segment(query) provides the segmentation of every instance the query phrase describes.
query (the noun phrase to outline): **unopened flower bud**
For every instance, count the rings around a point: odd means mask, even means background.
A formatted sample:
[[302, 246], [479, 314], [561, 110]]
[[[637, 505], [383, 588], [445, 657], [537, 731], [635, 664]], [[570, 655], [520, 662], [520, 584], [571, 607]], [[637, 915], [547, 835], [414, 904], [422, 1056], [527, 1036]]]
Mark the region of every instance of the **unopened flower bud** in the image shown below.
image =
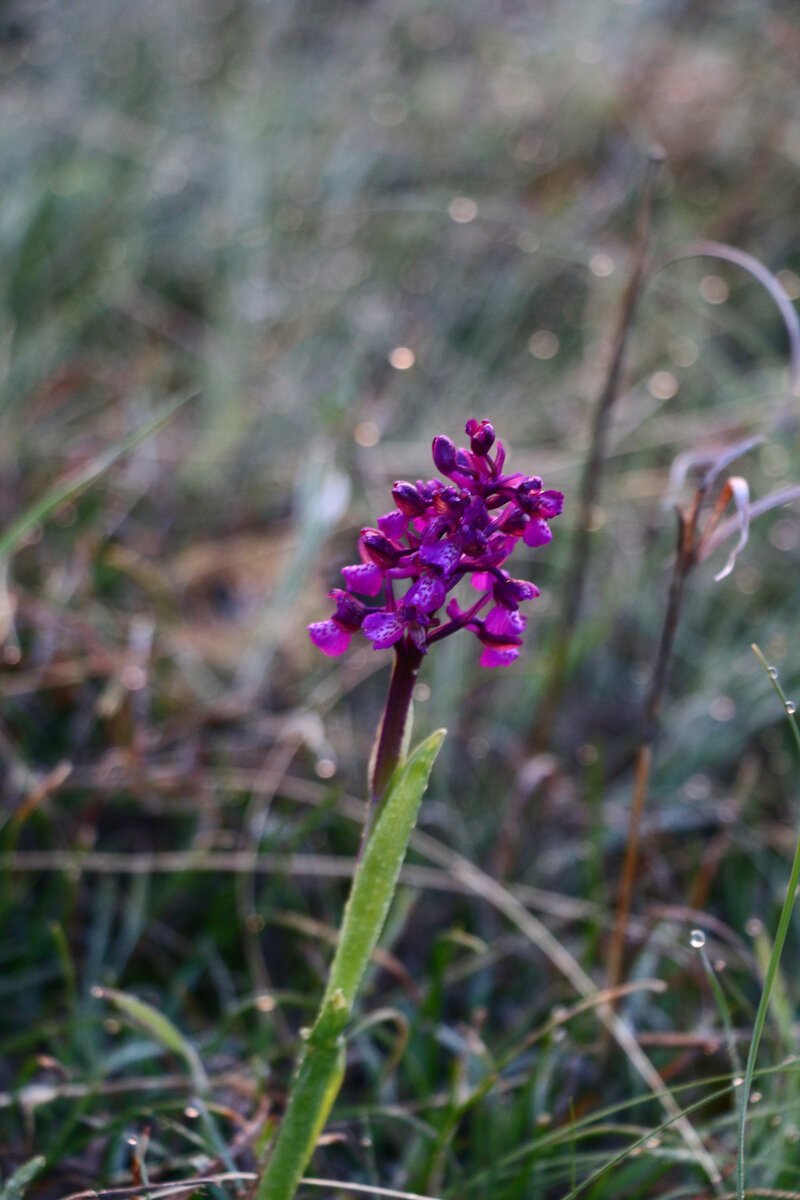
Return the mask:
[[377, 530], [368, 528], [361, 531], [361, 542], [368, 559], [383, 570], [387, 570], [397, 565], [400, 553], [384, 535]]
[[493, 587], [493, 596], [496, 603], [506, 609], [513, 611], [517, 609], [519, 603], [535, 598], [539, 595], [539, 591], [531, 582], [509, 578], [505, 578], [501, 580], [496, 580]]
[[406, 516], [413, 517], [424, 515], [427, 506], [426, 501], [414, 485], [405, 481], [398, 481], [393, 485], [392, 494], [398, 509]]
[[445, 435], [440, 435], [433, 439], [432, 449], [433, 459], [436, 469], [446, 475], [450, 474], [456, 467], [456, 449], [452, 440]]
[[473, 418], [467, 422], [465, 431], [470, 438], [471, 451], [480, 457], [487, 455], [495, 440], [495, 430], [489, 421], [483, 420], [479, 422]]

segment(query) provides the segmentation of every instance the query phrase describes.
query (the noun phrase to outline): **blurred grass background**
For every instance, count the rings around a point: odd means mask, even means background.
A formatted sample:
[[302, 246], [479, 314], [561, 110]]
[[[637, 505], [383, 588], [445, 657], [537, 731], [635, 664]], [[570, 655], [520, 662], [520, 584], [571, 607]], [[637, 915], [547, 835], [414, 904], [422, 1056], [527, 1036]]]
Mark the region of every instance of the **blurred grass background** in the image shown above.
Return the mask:
[[[490, 417], [519, 465], [568, 495], [552, 545], [518, 564], [542, 589], [525, 654], [505, 673], [480, 672], [471, 638], [445, 642], [424, 666], [416, 730], [450, 729], [423, 814], [422, 830], [511, 884], [599, 983], [624, 843], [638, 715], [664, 607], [675, 522], [662, 502], [674, 457], [757, 433], [768, 439], [738, 466], [757, 497], [799, 479], [797, 399], [789, 396], [785, 332], [770, 297], [741, 271], [707, 260], [676, 263], [649, 282], [638, 314], [594, 531], [594, 558], [567, 691], [546, 757], [530, 752], [563, 583], [571, 508], [631, 256], [645, 163], [654, 144], [666, 150], [652, 223], [656, 252], [706, 237], [752, 252], [799, 298], [800, 31], [795, 4], [774, 2], [403, 0], [79, 1], [6, 3], [0, 11], [0, 372], [0, 517], [6, 529], [48, 491], [152, 422], [172, 396], [190, 397], [170, 421], [31, 530], [2, 577], [3, 932], [0, 1097], [4, 1175], [37, 1152], [49, 1160], [34, 1195], [131, 1182], [131, 1141], [148, 1129], [150, 1178], [209, 1170], [246, 1120], [279, 1113], [298, 1028], [318, 997], [359, 831], [353, 818], [390, 659], [358, 645], [341, 661], [322, 659], [305, 638], [364, 525], [389, 508], [392, 480], [429, 476], [432, 435], [459, 437], [468, 416]], [[660, 1122], [659, 1109], [589, 1012], [527, 1046], [524, 1039], [577, 997], [543, 956], [440, 863], [436, 878], [419, 844], [364, 1008], [393, 1015], [354, 1037], [349, 1075], [316, 1174], [450, 1196], [556, 1197]], [[758, 641], [791, 693], [800, 673], [796, 643], [800, 518], [789, 508], [759, 519], [732, 578], [712, 583], [723, 557], [695, 573], [683, 617], [656, 756], [627, 974], [667, 980], [667, 994], [634, 994], [621, 1010], [684, 1105], [699, 1099], [702, 1081], [731, 1075], [721, 1021], [687, 931], [702, 919], [744, 1042], [794, 840], [796, 775], [780, 710], [749, 648]], [[765, 1079], [751, 1143], [751, 1182], [799, 1191], [798, 1087], [789, 1068]], [[175, 1060], [90, 991], [98, 985], [129, 989], [157, 1005], [193, 1040], [217, 1085], [202, 1129]], [[585, 1194], [698, 1195], [702, 1181], [672, 1130], [647, 1141]], [[763, 1059], [774, 1066], [796, 1049], [797, 927]], [[732, 1167], [732, 1101], [724, 1095], [698, 1118], [725, 1171]], [[225, 871], [147, 858], [154, 853], [228, 854]], [[400, 1063], [392, 1058], [395, 1026], [409, 1041]]]

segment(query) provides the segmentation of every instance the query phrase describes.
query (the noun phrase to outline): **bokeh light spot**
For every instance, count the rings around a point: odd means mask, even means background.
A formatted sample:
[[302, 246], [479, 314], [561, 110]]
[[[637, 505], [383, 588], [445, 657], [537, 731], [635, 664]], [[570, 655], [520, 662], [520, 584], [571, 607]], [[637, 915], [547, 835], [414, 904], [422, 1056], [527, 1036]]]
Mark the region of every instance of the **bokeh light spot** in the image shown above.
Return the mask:
[[358, 424], [354, 431], [354, 440], [360, 446], [368, 448], [377, 445], [381, 437], [379, 428], [373, 421], [363, 421]]
[[674, 374], [668, 371], [662, 370], [654, 373], [650, 378], [648, 382], [648, 390], [654, 398], [661, 400], [667, 400], [673, 397], [678, 391], [678, 381]]
[[729, 697], [724, 694], [715, 698], [711, 703], [709, 710], [712, 717], [715, 721], [722, 722], [726, 722], [730, 720], [735, 716], [736, 710], [735, 702]]
[[539, 330], [532, 335], [529, 342], [529, 350], [536, 358], [544, 360], [552, 358], [558, 353], [560, 346], [560, 341], [557, 335], [551, 331], [547, 330]]
[[795, 300], [800, 299], [800, 276], [792, 270], [788, 269], [779, 270], [777, 277], [790, 299]]
[[389, 361], [392, 367], [398, 370], [406, 370], [412, 367], [416, 361], [416, 357], [413, 351], [408, 347], [400, 346], [394, 348], [389, 355]]
[[700, 291], [702, 296], [708, 303], [717, 304], [722, 304], [728, 299], [730, 290], [728, 285], [724, 279], [715, 274], [711, 274], [704, 277], [700, 284]]
[[615, 269], [615, 263], [613, 258], [607, 253], [599, 252], [592, 256], [589, 263], [590, 272], [597, 277], [606, 277], [612, 274]]
[[688, 367], [694, 364], [699, 356], [699, 348], [693, 339], [687, 336], [680, 335], [672, 339], [668, 346], [668, 352], [671, 359], [677, 366]]
[[452, 220], [457, 223], [468, 223], [474, 220], [478, 214], [478, 208], [476, 203], [471, 199], [467, 197], [457, 197], [452, 200], [448, 207], [448, 213]]

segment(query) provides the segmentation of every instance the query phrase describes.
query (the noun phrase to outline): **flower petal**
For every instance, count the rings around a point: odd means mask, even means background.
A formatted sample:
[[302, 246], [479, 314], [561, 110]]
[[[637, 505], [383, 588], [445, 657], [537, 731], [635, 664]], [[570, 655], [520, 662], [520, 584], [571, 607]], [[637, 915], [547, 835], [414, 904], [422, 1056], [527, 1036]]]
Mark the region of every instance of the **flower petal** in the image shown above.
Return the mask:
[[540, 517], [531, 517], [525, 529], [523, 536], [523, 540], [526, 545], [530, 547], [536, 547], [544, 545], [548, 543], [552, 540], [552, 532], [544, 519]]
[[337, 656], [345, 652], [351, 639], [352, 631], [344, 629], [332, 618], [326, 621], [310, 624], [307, 628], [311, 641], [324, 653], [329, 656]]
[[425, 627], [418, 622], [412, 620], [407, 627], [410, 638], [422, 654], [427, 654], [427, 636]]
[[564, 501], [564, 494], [555, 490], [544, 490], [535, 499], [538, 510], [541, 516], [549, 519], [558, 515], [563, 511]]
[[388, 538], [393, 541], [397, 541], [405, 534], [408, 524], [408, 517], [402, 512], [395, 510], [380, 517], [377, 522], [379, 530]]
[[439, 567], [446, 575], [451, 573], [459, 561], [461, 550], [454, 540], [444, 539], [438, 542], [422, 545], [419, 552], [421, 562]]
[[520, 635], [525, 629], [527, 622], [526, 617], [517, 611], [511, 611], [501, 606], [496, 606], [489, 611], [485, 619], [485, 628], [488, 633], [498, 636], [511, 635]]
[[507, 666], [519, 656], [519, 646], [515, 644], [501, 644], [485, 645], [480, 660], [480, 665], [487, 668]]
[[375, 648], [385, 648], [397, 642], [403, 634], [406, 623], [398, 613], [379, 612], [370, 614], [363, 622], [362, 629], [364, 633], [374, 644]]
[[431, 574], [424, 574], [411, 587], [403, 599], [403, 603], [407, 605], [414, 605], [422, 612], [431, 612], [441, 607], [446, 597], [446, 588], [439, 577]]
[[383, 584], [384, 572], [372, 562], [343, 567], [342, 572], [345, 578], [348, 590], [369, 596], [376, 596]]

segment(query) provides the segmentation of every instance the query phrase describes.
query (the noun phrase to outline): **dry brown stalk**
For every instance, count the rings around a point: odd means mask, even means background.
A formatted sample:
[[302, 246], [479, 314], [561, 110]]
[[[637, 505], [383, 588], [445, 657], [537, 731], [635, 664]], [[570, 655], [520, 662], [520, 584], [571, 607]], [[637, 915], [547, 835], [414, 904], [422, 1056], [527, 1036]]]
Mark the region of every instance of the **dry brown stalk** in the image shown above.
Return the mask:
[[[678, 526], [676, 551], [665, 613], [649, 686], [644, 702], [639, 740], [635, 760], [634, 785], [626, 846], [621, 875], [615, 926], [607, 956], [607, 978], [609, 986], [616, 986], [622, 977], [624, 950], [639, 859], [640, 835], [652, 763], [652, 752], [688, 576], [696, 565], [704, 560], [738, 529], [740, 537], [725, 566], [714, 578], [720, 580], [731, 572], [738, 552], [746, 545], [751, 517], [800, 497], [800, 488], [787, 488], [756, 504], [750, 504], [747, 483], [740, 477], [733, 476], [726, 479], [701, 529], [700, 518], [710, 491], [721, 473], [738, 457], [759, 444], [760, 439], [747, 439], [712, 459], [699, 483], [686, 512], [677, 509]], [[736, 501], [737, 517], [722, 523], [722, 517], [731, 499]]]
[[627, 283], [621, 298], [604, 381], [594, 409], [588, 452], [580, 482], [578, 502], [568, 562], [565, 572], [559, 626], [554, 636], [554, 644], [541, 714], [529, 740], [535, 753], [547, 747], [566, 683], [569, 646], [579, 618], [591, 557], [592, 517], [599, 493], [606, 459], [611, 415], [621, 387], [627, 347], [645, 280], [652, 214], [658, 179], [666, 155], [660, 147], [654, 147], [649, 154], [638, 215], [638, 234]]

